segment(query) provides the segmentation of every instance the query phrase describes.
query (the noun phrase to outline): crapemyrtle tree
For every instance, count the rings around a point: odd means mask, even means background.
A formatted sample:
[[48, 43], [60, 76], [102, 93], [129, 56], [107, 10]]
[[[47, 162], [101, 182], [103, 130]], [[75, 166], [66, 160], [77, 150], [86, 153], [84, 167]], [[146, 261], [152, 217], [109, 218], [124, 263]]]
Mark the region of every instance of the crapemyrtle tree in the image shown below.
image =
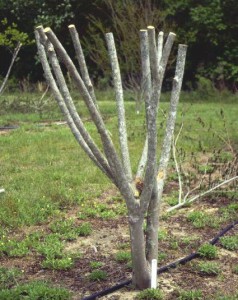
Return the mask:
[[[159, 34], [158, 45], [154, 27], [150, 26], [140, 31], [140, 44], [143, 86], [146, 115], [146, 137], [144, 147], [136, 175], [132, 174], [128, 144], [122, 84], [116, 49], [112, 32], [106, 34], [106, 40], [111, 66], [118, 116], [118, 127], [120, 146], [120, 155], [117, 151], [106, 127], [99, 109], [91, 81], [88, 72], [78, 34], [74, 25], [70, 25], [69, 29], [76, 52], [79, 65], [79, 72], [56, 36], [50, 28], [37, 27], [35, 33], [38, 49], [38, 53], [44, 70], [45, 76], [54, 96], [58, 103], [76, 140], [88, 156], [115, 185], [125, 200], [128, 212], [128, 221], [130, 233], [132, 259], [133, 279], [134, 285], [140, 289], [148, 288], [150, 284], [150, 271], [152, 259], [156, 259], [158, 255], [158, 243], [159, 209], [161, 201], [163, 188], [175, 124], [176, 113], [183, 77], [187, 45], [179, 45], [175, 74], [173, 81], [170, 106], [160, 159], [157, 158], [157, 116], [162, 84], [165, 70], [175, 37], [175, 33], [170, 33], [163, 47], [163, 35]], [[71, 76], [83, 98], [102, 141], [103, 150], [100, 149], [90, 135], [76, 109], [65, 80], [58, 57]], [[146, 230], [144, 230], [144, 222], [146, 222]]]

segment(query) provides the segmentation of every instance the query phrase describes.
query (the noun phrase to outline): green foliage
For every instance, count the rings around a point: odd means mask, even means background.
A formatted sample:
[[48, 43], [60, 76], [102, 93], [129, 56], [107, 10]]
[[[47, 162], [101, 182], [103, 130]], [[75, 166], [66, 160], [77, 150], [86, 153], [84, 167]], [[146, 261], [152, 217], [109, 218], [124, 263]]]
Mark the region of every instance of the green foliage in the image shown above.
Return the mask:
[[163, 294], [161, 290], [148, 288], [149, 289], [146, 289], [137, 294], [135, 299], [140, 300], [160, 300], [164, 299], [164, 298]]
[[57, 270], [63, 270], [70, 269], [73, 265], [73, 261], [71, 257], [70, 257], [65, 256], [61, 258], [57, 258], [47, 257], [41, 264], [43, 268]]
[[107, 273], [105, 271], [101, 270], [95, 270], [91, 272], [89, 276], [89, 279], [92, 281], [103, 281], [107, 279]]
[[56, 234], [50, 234], [46, 236], [45, 236], [43, 241], [41, 241], [36, 248], [36, 249], [39, 253], [43, 255], [47, 258], [52, 259], [57, 258], [61, 258], [64, 247], [64, 243], [60, 240], [60, 235]]
[[197, 266], [196, 264], [196, 269], [200, 272], [207, 275], [219, 275], [217, 274], [221, 273], [221, 269], [219, 264], [214, 262], [200, 262]]
[[203, 298], [202, 291], [200, 290], [181, 290], [180, 292], [179, 290], [179, 295], [178, 299], [181, 300], [202, 300]]
[[236, 264], [233, 268], [233, 273], [237, 274], [238, 276], [238, 264]]
[[0, 33], [0, 46], [4, 46], [9, 48], [13, 50], [16, 47], [17, 43], [18, 42], [19, 42], [24, 45], [28, 45], [32, 43], [33, 42], [29, 40], [29, 38], [28, 34], [20, 31], [16, 23], [11, 23], [13, 24], [9, 25], [8, 22], [7, 18], [5, 18], [1, 20], [1, 27], [4, 27]]
[[217, 247], [213, 245], [207, 243], [203, 244], [203, 245], [199, 247], [198, 252], [198, 253], [201, 257], [209, 259], [213, 259], [218, 257], [217, 251]]
[[81, 236], [89, 236], [91, 234], [92, 230], [91, 224], [89, 222], [85, 222], [81, 224], [77, 229], [78, 235]]
[[90, 262], [90, 265], [91, 269], [97, 269], [103, 266], [103, 263], [98, 261], [94, 261]]
[[19, 269], [15, 268], [10, 269], [2, 267], [0, 267], [0, 290], [5, 289], [7, 289], [11, 287], [15, 284], [17, 283], [17, 279], [21, 277], [22, 273]]
[[214, 228], [216, 228], [218, 227], [222, 220], [219, 218], [215, 216], [213, 216], [201, 211], [191, 211], [187, 216], [187, 220], [191, 222], [195, 228], [203, 228], [207, 226]]
[[25, 240], [21, 241], [15, 239], [9, 240], [5, 238], [1, 240], [0, 241], [0, 255], [1, 257], [4, 253], [5, 254], [10, 257], [22, 257], [28, 254], [29, 252], [29, 248], [27, 243]]
[[54, 287], [49, 284], [50, 283], [42, 282], [32, 282], [27, 284], [19, 285], [15, 288], [11, 289], [4, 289], [0, 291], [0, 299], [9, 300], [20, 300], [24, 299], [39, 300], [67, 300], [71, 299], [71, 293], [67, 290], [63, 288]]
[[131, 259], [131, 252], [125, 251], [118, 251], [115, 256], [115, 260], [118, 262], [122, 263], [126, 263], [130, 261]]
[[238, 235], [234, 235], [234, 236], [221, 237], [220, 240], [221, 245], [226, 249], [228, 250], [235, 251], [233, 250], [238, 250]]

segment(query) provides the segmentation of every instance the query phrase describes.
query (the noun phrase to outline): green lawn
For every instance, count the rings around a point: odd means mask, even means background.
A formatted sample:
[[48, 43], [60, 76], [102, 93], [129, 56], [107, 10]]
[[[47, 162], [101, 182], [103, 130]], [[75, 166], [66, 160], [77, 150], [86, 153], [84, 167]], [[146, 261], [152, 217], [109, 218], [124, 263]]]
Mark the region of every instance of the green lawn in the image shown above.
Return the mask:
[[[60, 213], [61, 210], [76, 204], [88, 203], [112, 185], [107, 179], [89, 160], [76, 143], [69, 129], [63, 125], [41, 126], [44, 121], [62, 120], [62, 116], [52, 102], [49, 107], [40, 115], [36, 113], [14, 113], [8, 114], [3, 112], [0, 116], [0, 126], [8, 124], [18, 124], [19, 128], [8, 133], [0, 136], [0, 188], [5, 188], [5, 194], [0, 195], [1, 199], [0, 224], [4, 227], [15, 228], [19, 226], [45, 222], [49, 216]], [[226, 103], [225, 101], [207, 102], [189, 101], [190, 94], [183, 94], [181, 104], [180, 102], [176, 128], [177, 133], [183, 122], [183, 129], [177, 146], [185, 155], [189, 159], [191, 153], [198, 155], [202, 153], [212, 153], [216, 148], [228, 153], [231, 149], [236, 150], [238, 145], [238, 109], [235, 96]], [[128, 131], [128, 136], [132, 165], [135, 173], [145, 135], [145, 124], [143, 110], [138, 116], [135, 112], [135, 104], [131, 101], [126, 101], [126, 111]], [[118, 146], [116, 108], [114, 101], [105, 100], [98, 103], [116, 145]], [[168, 109], [167, 95], [163, 95], [158, 120], [158, 152], [159, 152], [165, 126], [164, 115]], [[97, 131], [92, 123], [84, 105], [80, 99], [77, 104], [79, 113], [86, 122], [86, 126], [100, 146]]]

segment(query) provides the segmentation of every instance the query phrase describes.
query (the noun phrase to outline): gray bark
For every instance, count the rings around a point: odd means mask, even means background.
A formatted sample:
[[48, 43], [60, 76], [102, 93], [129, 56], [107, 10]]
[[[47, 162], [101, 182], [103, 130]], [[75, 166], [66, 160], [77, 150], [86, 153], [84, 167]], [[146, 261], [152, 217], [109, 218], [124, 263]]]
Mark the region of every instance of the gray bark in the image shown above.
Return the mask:
[[171, 96], [169, 115], [167, 121], [164, 139], [162, 148], [161, 155], [158, 167], [158, 174], [157, 178], [159, 199], [161, 199], [165, 180], [168, 163], [169, 161], [172, 142], [174, 131], [176, 117], [178, 104], [182, 83], [184, 71], [186, 57], [187, 45], [179, 45], [175, 74], [175, 76], [173, 80], [173, 84]]
[[112, 72], [114, 89], [115, 89], [117, 107], [118, 117], [118, 127], [119, 137], [121, 152], [122, 160], [126, 175], [129, 182], [132, 182], [132, 175], [131, 166], [128, 147], [127, 136], [126, 120], [125, 115], [124, 101], [120, 70], [117, 55], [113, 34], [108, 32], [106, 35], [106, 39], [108, 50], [109, 55], [111, 63]]
[[[149, 49], [148, 38], [148, 34], [147, 30], [140, 30], [140, 39], [141, 59], [142, 81], [142, 89], [144, 97], [145, 103], [145, 109], [147, 110], [150, 101], [151, 95], [151, 85], [152, 87], [151, 81], [150, 60]], [[146, 137], [145, 146], [144, 146], [140, 161], [139, 162], [136, 175], [137, 178], [143, 178], [147, 157], [148, 149], [148, 135], [146, 132]]]
[[68, 26], [71, 36], [75, 50], [76, 55], [79, 65], [82, 78], [94, 102], [96, 103], [96, 98], [93, 86], [89, 75], [87, 66], [85, 60], [85, 59], [81, 45], [78, 33], [75, 27], [76, 26], [72, 24]]

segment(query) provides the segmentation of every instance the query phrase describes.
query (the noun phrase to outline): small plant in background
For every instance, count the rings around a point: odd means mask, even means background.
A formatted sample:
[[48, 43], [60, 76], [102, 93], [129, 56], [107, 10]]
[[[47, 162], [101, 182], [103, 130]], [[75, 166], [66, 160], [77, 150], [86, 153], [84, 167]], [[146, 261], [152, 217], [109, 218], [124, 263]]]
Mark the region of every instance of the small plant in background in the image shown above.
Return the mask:
[[221, 273], [221, 269], [219, 264], [214, 262], [200, 262], [199, 264], [194, 267], [200, 272], [204, 274], [211, 275], [217, 275]]
[[103, 281], [107, 279], [107, 273], [105, 271], [101, 270], [95, 270], [91, 272], [89, 276], [89, 279], [92, 281]]
[[86, 223], [82, 223], [77, 229], [77, 232], [79, 236], [89, 236], [91, 234], [92, 230], [91, 224], [88, 222], [84, 222]]
[[167, 255], [167, 254], [163, 252], [159, 252], [161, 253], [158, 253], [158, 262], [161, 262], [166, 259]]
[[42, 267], [47, 269], [62, 270], [70, 269], [73, 265], [74, 263], [71, 257], [66, 257], [68, 256], [61, 258], [53, 258], [47, 257], [46, 260], [43, 261], [41, 265], [42, 265]]
[[160, 300], [164, 299], [164, 297], [161, 291], [157, 289], [153, 289], [150, 288], [146, 289], [137, 294], [136, 298], [134, 299], [139, 300]]
[[217, 247], [208, 243], [203, 244], [200, 248], [199, 246], [198, 253], [199, 255], [204, 258], [210, 259], [214, 259], [218, 257], [217, 248]]
[[238, 276], [238, 264], [237, 264], [233, 267], [232, 271], [233, 269], [233, 273], [237, 274]]
[[204, 299], [202, 293], [202, 291], [200, 290], [188, 290], [190, 291], [185, 290], [181, 290], [180, 292], [179, 290], [179, 295], [178, 299], [181, 300], [202, 300]]
[[97, 269], [103, 266], [103, 263], [102, 262], [94, 261], [92, 262], [90, 262], [90, 268], [93, 269]]
[[229, 236], [220, 238], [220, 242], [223, 248], [224, 247], [226, 249], [231, 251], [238, 250], [238, 235], [233, 235], [235, 236]]
[[64, 244], [60, 239], [60, 235], [56, 234], [51, 234], [49, 235], [44, 237], [44, 239], [36, 248], [37, 251], [44, 256], [49, 259], [59, 258], [63, 255], [62, 254], [64, 248]]
[[187, 219], [188, 221], [192, 222], [193, 226], [196, 228], [204, 228], [206, 226], [207, 222], [207, 216], [204, 212], [198, 211], [193, 211], [188, 214]]
[[29, 252], [29, 248], [26, 241], [25, 240], [21, 241], [15, 240], [5, 240], [5, 239], [0, 242], [0, 256], [4, 254], [5, 254], [10, 257], [22, 257], [28, 254]]
[[21, 277], [22, 273], [19, 269], [15, 268], [10, 269], [2, 267], [0, 267], [0, 290], [3, 289], [7, 289], [11, 287], [15, 284], [17, 283], [17, 279]]
[[118, 251], [115, 256], [115, 260], [120, 263], [128, 263], [131, 259], [131, 253], [127, 251]]
[[168, 235], [167, 231], [166, 230], [166, 229], [161, 228], [160, 230], [159, 228], [158, 235], [158, 240], [161, 241], [166, 239]]

